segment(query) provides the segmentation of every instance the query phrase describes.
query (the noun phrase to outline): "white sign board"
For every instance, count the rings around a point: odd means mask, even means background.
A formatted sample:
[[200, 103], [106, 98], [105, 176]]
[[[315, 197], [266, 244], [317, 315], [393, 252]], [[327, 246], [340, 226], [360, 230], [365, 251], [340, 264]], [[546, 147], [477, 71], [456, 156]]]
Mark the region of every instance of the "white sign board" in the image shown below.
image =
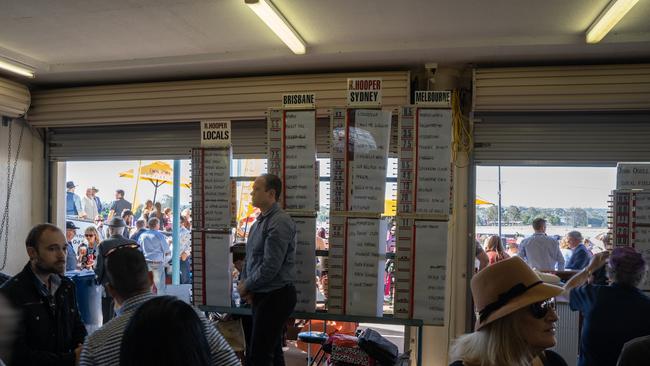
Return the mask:
[[350, 315], [373, 316], [383, 316], [383, 276], [385, 268], [385, 252], [386, 222], [380, 219], [356, 219], [349, 218], [348, 223], [347, 235], [346, 302], [346, 314]]
[[230, 121], [201, 121], [201, 147], [229, 147], [231, 144], [231, 130]]
[[316, 157], [315, 126], [315, 110], [308, 111], [284, 111], [284, 169], [282, 173], [285, 186], [284, 195], [285, 210], [296, 210], [313, 211], [316, 199], [314, 187], [314, 173]]
[[385, 189], [385, 181], [387, 166], [387, 158], [390, 134], [391, 120], [391, 113], [387, 111], [357, 109], [351, 114], [348, 127], [350, 144], [347, 148], [352, 149], [352, 159], [349, 163], [349, 176], [351, 180], [349, 196], [350, 200], [350, 211], [380, 213], [384, 211]]
[[451, 91], [415, 91], [415, 104], [419, 106], [426, 106], [448, 108], [451, 106]]
[[293, 217], [296, 227], [296, 231], [297, 241], [295, 253], [295, 263], [296, 279], [294, 282], [296, 289], [297, 302], [295, 307], [295, 311], [314, 312], [316, 308], [315, 277], [315, 269], [316, 259], [315, 255], [316, 219], [303, 217]]
[[423, 319], [424, 324], [437, 325], [444, 325], [447, 248], [448, 222], [415, 221], [415, 251], [413, 261], [415, 267], [410, 270], [414, 271], [414, 288], [412, 288], [413, 304], [413, 319]]
[[230, 238], [230, 234], [212, 233], [205, 233], [204, 253], [205, 259], [205, 267], [203, 268], [205, 272], [205, 297], [206, 305], [217, 306], [231, 306], [231, 296], [223, 296], [232, 292], [232, 277], [229, 270], [230, 266], [229, 248]]
[[417, 127], [416, 134], [417, 145], [416, 192], [416, 200], [415, 204], [417, 213], [438, 214], [450, 215], [450, 205], [451, 177], [450, 173], [451, 159], [451, 127], [452, 121], [450, 109], [418, 109]]
[[227, 228], [231, 226], [231, 207], [230, 152], [227, 150], [214, 149], [210, 150], [206, 150], [204, 154], [202, 177], [200, 182], [202, 189], [203, 219], [203, 227], [216, 229]]
[[347, 81], [347, 105], [350, 107], [380, 107], [382, 103], [382, 78], [349, 78]]
[[316, 100], [315, 93], [308, 93], [304, 92], [302, 93], [298, 93], [284, 94], [282, 97], [282, 107], [286, 109], [314, 109], [316, 106]]
[[616, 189], [650, 189], [650, 163], [618, 163], [617, 166]]

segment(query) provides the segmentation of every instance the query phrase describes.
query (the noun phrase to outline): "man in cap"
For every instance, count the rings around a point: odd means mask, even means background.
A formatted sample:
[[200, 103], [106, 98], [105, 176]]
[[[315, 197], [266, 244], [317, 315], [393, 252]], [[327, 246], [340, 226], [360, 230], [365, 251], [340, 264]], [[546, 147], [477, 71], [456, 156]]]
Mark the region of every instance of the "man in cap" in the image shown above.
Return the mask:
[[66, 230], [65, 235], [67, 243], [66, 262], [65, 271], [73, 271], [77, 269], [77, 259], [75, 251], [72, 242], [76, 234], [76, 230], [79, 229], [74, 222], [70, 221], [66, 221]]
[[1, 287], [0, 291], [20, 313], [20, 321], [12, 348], [12, 360], [7, 360], [9, 365], [33, 366], [50, 365], [73, 366], [81, 350], [81, 345], [87, 333], [81, 320], [77, 306], [74, 283], [63, 275], [65, 270], [67, 246], [63, 232], [53, 224], [38, 224], [30, 230], [25, 241], [29, 262], [25, 265], [24, 269]]
[[74, 216], [83, 217], [83, 210], [80, 197], [75, 193], [75, 185], [73, 181], [68, 181], [66, 184], [67, 193], [66, 191], [66, 216]]
[[615, 365], [624, 344], [632, 339], [650, 334], [650, 298], [637, 288], [645, 277], [647, 268], [646, 263], [641, 254], [630, 247], [621, 247], [613, 250], [609, 258], [607, 272], [611, 285], [597, 285], [589, 284], [583, 285], [594, 271], [605, 265], [608, 252], [604, 252], [594, 255], [588, 266], [569, 280], [564, 287], [570, 298], [570, 309], [582, 312], [583, 322], [580, 340], [580, 353], [578, 365], [583, 366]]
[[587, 249], [583, 243], [583, 238], [580, 232], [576, 231], [572, 231], [567, 234], [567, 242], [572, 253], [569, 259], [566, 263], [565, 269], [580, 270], [584, 268], [588, 265], [592, 255], [590, 251]]
[[[110, 250], [116, 247], [128, 244], [137, 244], [135, 241], [125, 238], [122, 234], [126, 225], [124, 221], [121, 217], [113, 217], [108, 224], [108, 238], [102, 241], [97, 252], [97, 262], [95, 271], [97, 276], [97, 282], [102, 285], [107, 284], [107, 279], [105, 271], [105, 256]], [[113, 304], [113, 300], [106, 291], [102, 301], [103, 322], [106, 323], [114, 316]]]

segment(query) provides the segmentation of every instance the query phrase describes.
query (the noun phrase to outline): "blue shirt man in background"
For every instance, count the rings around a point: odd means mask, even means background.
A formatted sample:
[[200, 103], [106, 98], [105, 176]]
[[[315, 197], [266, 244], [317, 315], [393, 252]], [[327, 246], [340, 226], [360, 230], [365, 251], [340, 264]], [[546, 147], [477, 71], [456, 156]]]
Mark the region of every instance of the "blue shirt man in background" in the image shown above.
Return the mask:
[[165, 278], [166, 280], [165, 265], [171, 253], [165, 236], [159, 230], [159, 220], [153, 216], [148, 222], [148, 230], [142, 233], [138, 239], [138, 243], [145, 257], [149, 269], [153, 274], [154, 283], [158, 294], [164, 294], [166, 286]]
[[532, 225], [535, 232], [532, 236], [525, 238], [519, 246], [518, 256], [528, 263], [531, 267], [540, 271], [552, 271], [554, 270], [563, 271], [565, 266], [565, 261], [560, 249], [558, 241], [546, 235], [546, 220], [542, 218], [538, 218], [533, 221]]
[[296, 290], [294, 286], [295, 272], [294, 266], [296, 243], [296, 233], [295, 224], [289, 215], [282, 210], [278, 203], [282, 190], [282, 182], [276, 175], [264, 174], [255, 179], [251, 193], [252, 205], [260, 209], [261, 213], [251, 228], [246, 247], [246, 261], [238, 287], [239, 293], [252, 307], [252, 333], [246, 355], [248, 365], [284, 365], [282, 347], [282, 329], [296, 306]]

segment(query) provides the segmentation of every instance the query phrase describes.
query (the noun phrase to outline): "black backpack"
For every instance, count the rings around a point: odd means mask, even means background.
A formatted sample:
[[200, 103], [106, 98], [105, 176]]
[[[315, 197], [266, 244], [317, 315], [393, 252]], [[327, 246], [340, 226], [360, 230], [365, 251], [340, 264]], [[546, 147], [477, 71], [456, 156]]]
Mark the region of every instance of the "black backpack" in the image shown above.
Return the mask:
[[360, 335], [358, 343], [360, 348], [365, 351], [368, 355], [374, 359], [382, 366], [392, 366], [396, 363], [398, 355], [398, 347], [394, 344], [379, 334], [379, 333], [372, 329], [367, 329]]

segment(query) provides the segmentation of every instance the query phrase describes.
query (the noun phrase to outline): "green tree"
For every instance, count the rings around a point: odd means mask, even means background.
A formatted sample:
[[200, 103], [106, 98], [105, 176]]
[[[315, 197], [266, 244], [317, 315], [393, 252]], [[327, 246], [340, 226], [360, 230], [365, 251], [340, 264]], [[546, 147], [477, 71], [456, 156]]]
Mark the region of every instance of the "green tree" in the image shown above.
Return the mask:
[[498, 221], [498, 208], [496, 205], [492, 205], [487, 208], [486, 218], [490, 223], [494, 223]]
[[514, 222], [521, 221], [521, 214], [519, 208], [516, 206], [512, 205], [507, 207], [505, 213], [506, 221], [509, 222]]

